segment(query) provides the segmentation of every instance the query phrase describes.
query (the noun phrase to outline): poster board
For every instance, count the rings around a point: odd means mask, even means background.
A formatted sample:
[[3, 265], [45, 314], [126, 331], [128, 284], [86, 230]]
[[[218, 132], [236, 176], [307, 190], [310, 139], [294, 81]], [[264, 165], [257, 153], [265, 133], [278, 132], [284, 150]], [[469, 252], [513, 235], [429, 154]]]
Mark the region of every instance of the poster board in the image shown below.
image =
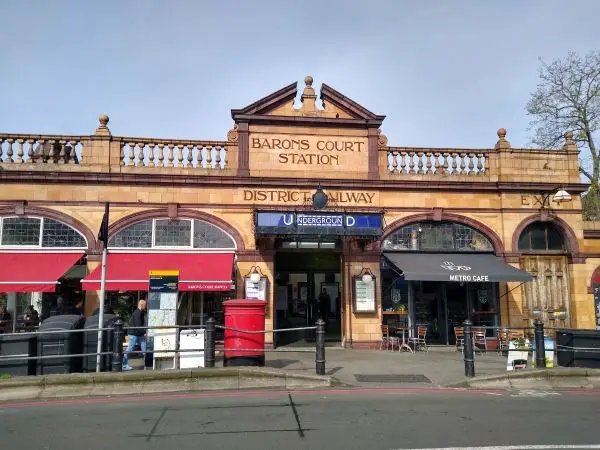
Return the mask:
[[354, 311], [356, 313], [374, 313], [377, 311], [376, 298], [376, 279], [373, 275], [371, 283], [365, 283], [362, 281], [362, 277], [353, 277], [353, 289]]
[[267, 284], [267, 278], [262, 277], [258, 283], [253, 283], [248, 276], [244, 279], [245, 287], [245, 299], [266, 300]]
[[520, 345], [513, 340], [509, 341], [509, 348], [507, 362], [507, 371], [511, 371], [521, 369], [526, 369], [528, 364], [529, 350], [524, 350], [530, 348], [530, 343], [528, 339], [524, 339]]
[[[150, 270], [149, 275], [148, 314], [148, 327], [174, 327], [177, 323], [178, 291], [179, 271], [175, 270]], [[169, 366], [176, 367], [176, 340], [177, 328], [160, 328], [158, 329], [149, 329], [147, 334], [150, 341], [152, 339], [154, 364], [154, 369], [167, 368]]]

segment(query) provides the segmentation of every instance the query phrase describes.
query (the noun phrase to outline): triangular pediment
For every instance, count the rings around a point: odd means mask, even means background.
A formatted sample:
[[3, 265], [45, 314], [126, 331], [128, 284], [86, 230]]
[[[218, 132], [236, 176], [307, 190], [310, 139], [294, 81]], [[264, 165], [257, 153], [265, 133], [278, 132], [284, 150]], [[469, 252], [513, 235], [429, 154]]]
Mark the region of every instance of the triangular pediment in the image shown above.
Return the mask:
[[323, 122], [340, 121], [368, 126], [380, 126], [385, 116], [377, 115], [351, 99], [342, 94], [326, 84], [322, 84], [319, 97], [323, 104], [322, 108], [317, 105], [317, 96], [312, 84], [312, 77], [308, 76], [305, 80], [305, 86], [301, 98], [303, 104], [297, 109], [294, 104], [298, 92], [297, 83], [293, 83], [251, 104], [244, 108], [232, 110], [232, 117], [236, 122], [271, 121], [298, 121], [301, 117], [303, 122]]

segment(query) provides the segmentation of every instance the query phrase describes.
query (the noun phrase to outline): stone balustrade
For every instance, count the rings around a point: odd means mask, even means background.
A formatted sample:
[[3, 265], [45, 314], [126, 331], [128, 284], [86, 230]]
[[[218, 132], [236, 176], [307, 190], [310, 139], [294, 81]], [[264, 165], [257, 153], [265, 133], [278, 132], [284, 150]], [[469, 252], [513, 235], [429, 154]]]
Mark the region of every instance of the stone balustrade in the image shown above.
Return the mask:
[[401, 176], [420, 175], [430, 175], [438, 177], [466, 176], [471, 177], [484, 177], [490, 174], [490, 156], [488, 150], [438, 149], [430, 149], [387, 147], [387, 169], [390, 174]]
[[[109, 117], [103, 114], [99, 119], [99, 125], [94, 134], [84, 136], [15, 134], [0, 133], [0, 171], [6, 174], [14, 172], [75, 172], [145, 174], [193, 176], [248, 176], [247, 161], [258, 156], [254, 152], [240, 149], [248, 143], [248, 133], [241, 139], [236, 126], [227, 133], [227, 140], [215, 141], [113, 136], [108, 127]], [[512, 148], [506, 137], [506, 129], [500, 128], [495, 146], [488, 149], [472, 149], [389, 147], [385, 136], [380, 134], [377, 145], [378, 178], [387, 181], [438, 181], [464, 183], [515, 182], [568, 184], [581, 182], [577, 147], [570, 132], [565, 133], [565, 145], [560, 149], [526, 149]], [[250, 176], [292, 176], [283, 174], [287, 165], [281, 164], [282, 172], [260, 171], [250, 172]], [[373, 173], [365, 166], [358, 178], [369, 179]], [[307, 173], [316, 176], [318, 167]], [[322, 172], [320, 176], [327, 178], [329, 172]]]
[[84, 136], [44, 135], [6, 134], [0, 134], [0, 163], [5, 164], [46, 164], [50, 165], [61, 164], [80, 164], [84, 153], [84, 147], [89, 138]]
[[205, 141], [171, 140], [120, 137], [120, 144], [120, 165], [127, 167], [131, 166], [151, 168], [166, 167], [191, 168], [221, 170], [226, 169], [228, 162], [227, 141]]

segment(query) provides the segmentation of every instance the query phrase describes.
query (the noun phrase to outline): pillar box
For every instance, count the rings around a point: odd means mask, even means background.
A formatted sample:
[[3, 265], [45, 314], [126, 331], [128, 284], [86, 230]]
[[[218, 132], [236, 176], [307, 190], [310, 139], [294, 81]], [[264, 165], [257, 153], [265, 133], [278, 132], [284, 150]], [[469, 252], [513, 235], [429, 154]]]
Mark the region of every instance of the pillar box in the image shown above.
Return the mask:
[[265, 366], [265, 333], [244, 333], [240, 331], [235, 331], [230, 329], [249, 331], [263, 331], [265, 326], [265, 312], [266, 302], [262, 300], [257, 300], [235, 299], [224, 302], [225, 311], [224, 356], [224, 366]]

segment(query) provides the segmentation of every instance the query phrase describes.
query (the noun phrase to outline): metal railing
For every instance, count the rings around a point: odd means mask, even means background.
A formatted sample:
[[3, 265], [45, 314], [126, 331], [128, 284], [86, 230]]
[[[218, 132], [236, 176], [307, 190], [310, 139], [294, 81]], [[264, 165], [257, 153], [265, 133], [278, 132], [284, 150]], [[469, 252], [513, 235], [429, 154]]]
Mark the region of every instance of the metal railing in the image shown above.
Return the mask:
[[[533, 343], [527, 342], [519, 342], [520, 345], [513, 348], [499, 348], [499, 351], [507, 354], [511, 352], [535, 352], [535, 366], [538, 370], [546, 368], [546, 331], [552, 330], [555, 334], [553, 353], [558, 356], [561, 352], [594, 353], [598, 355], [598, 359], [600, 362], [600, 344], [598, 348], [590, 347], [582, 347], [571, 345], [563, 345], [558, 343], [558, 337], [559, 333], [566, 333], [591, 332], [597, 335], [596, 337], [600, 340], [600, 330], [593, 329], [575, 329], [559, 327], [545, 327], [543, 322], [539, 319], [534, 321], [534, 327], [509, 327], [487, 326], [474, 326], [470, 320], [466, 320], [463, 324], [464, 335], [463, 350], [463, 357], [466, 377], [475, 377], [475, 357], [476, 344], [483, 342], [474, 338], [474, 329], [496, 330], [500, 332], [504, 332], [523, 331], [523, 339], [533, 336]], [[509, 339], [509, 341], [520, 341], [520, 338]], [[498, 338], [498, 345], [500, 345], [500, 338]]]
[[[41, 338], [48, 337], [50, 341], [53, 335], [63, 340], [59, 343], [46, 342], [46, 346], [52, 345], [65, 347], [68, 336], [77, 333], [89, 334], [95, 342], [99, 332], [109, 333], [109, 339], [104, 342], [112, 342], [112, 348], [99, 352], [70, 353], [66, 352], [58, 354], [22, 354], [0, 355], [0, 362], [33, 361], [40, 363], [45, 360], [72, 358], [82, 358], [104, 356], [111, 357], [110, 366], [104, 369], [119, 372], [123, 370], [124, 355], [144, 355], [156, 353], [165, 354], [173, 354], [173, 368], [180, 368], [181, 353], [198, 352], [203, 352], [204, 368], [215, 368], [216, 352], [216, 329], [224, 330], [226, 337], [229, 333], [246, 334], [250, 335], [308, 330], [316, 330], [316, 343], [314, 348], [306, 349], [293, 349], [294, 352], [301, 351], [315, 353], [315, 360], [316, 374], [325, 375], [325, 322], [319, 319], [316, 326], [266, 330], [246, 330], [218, 325], [213, 317], [207, 320], [206, 325], [190, 325], [125, 327], [121, 319], [117, 319], [112, 327], [96, 328], [84, 328], [71, 330], [51, 329], [32, 332], [5, 333], [0, 335], [0, 344], [7, 338], [17, 337], [23, 340], [30, 338]], [[146, 336], [150, 330], [158, 331], [163, 330], [175, 331], [174, 335], [175, 341], [172, 348], [161, 348], [157, 351], [155, 346], [150, 350], [124, 350], [124, 344], [125, 332], [144, 329]], [[180, 348], [180, 330], [204, 329], [204, 346], [200, 348]], [[228, 352], [252, 352], [256, 353], [275, 352], [283, 353], [293, 351], [289, 349], [267, 349], [264, 345], [260, 348], [248, 348], [226, 347], [227, 342], [226, 338], [223, 347], [218, 349], [223, 351], [226, 358]], [[36, 352], [38, 347], [36, 342]]]

